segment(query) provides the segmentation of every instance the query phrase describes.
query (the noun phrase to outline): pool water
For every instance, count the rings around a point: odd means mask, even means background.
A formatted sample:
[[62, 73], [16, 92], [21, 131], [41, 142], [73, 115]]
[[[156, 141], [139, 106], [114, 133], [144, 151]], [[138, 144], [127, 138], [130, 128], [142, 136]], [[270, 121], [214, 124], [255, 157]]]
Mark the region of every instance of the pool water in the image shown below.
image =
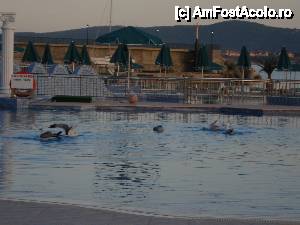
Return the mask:
[[[0, 111], [0, 198], [7, 198], [69, 202], [130, 210], [139, 210], [151, 213], [199, 217], [203, 216], [226, 217], [253, 217], [281, 219], [300, 219], [300, 141], [299, 135], [300, 119], [295, 117], [248, 117], [201, 113], [195, 114], [161, 113], [131, 113], [84, 111], [24, 111], [14, 112]], [[45, 129], [53, 122], [62, 122], [74, 125], [79, 133], [78, 137], [64, 137], [58, 140], [44, 141], [39, 140], [40, 127]], [[231, 123], [236, 130], [236, 135], [228, 136], [221, 132], [213, 132], [203, 129], [216, 119], [225, 123]], [[153, 127], [161, 124], [165, 127], [165, 133], [157, 134], [152, 131]]]

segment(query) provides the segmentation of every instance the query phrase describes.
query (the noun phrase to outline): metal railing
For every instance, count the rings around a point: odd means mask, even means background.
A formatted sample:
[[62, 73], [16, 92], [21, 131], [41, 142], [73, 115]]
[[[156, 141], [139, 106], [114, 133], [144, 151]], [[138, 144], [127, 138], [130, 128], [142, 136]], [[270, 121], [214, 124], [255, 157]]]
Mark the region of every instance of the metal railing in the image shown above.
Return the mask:
[[275, 96], [300, 96], [300, 81], [294, 80], [276, 80], [271, 83], [267, 84], [269, 85], [270, 95]]
[[300, 81], [288, 81], [278, 80], [271, 82], [263, 80], [252, 80], [226, 79], [204, 79], [182, 78], [131, 78], [129, 84], [127, 78], [118, 78], [95, 76], [78, 76], [72, 75], [68, 76], [62, 75], [36, 75], [37, 87], [36, 96], [53, 96], [57, 95], [88, 96], [106, 98], [123, 98], [127, 96], [129, 92], [133, 92], [138, 95], [140, 99], [145, 101], [168, 102], [173, 102], [193, 104], [265, 104], [268, 96], [300, 96]]

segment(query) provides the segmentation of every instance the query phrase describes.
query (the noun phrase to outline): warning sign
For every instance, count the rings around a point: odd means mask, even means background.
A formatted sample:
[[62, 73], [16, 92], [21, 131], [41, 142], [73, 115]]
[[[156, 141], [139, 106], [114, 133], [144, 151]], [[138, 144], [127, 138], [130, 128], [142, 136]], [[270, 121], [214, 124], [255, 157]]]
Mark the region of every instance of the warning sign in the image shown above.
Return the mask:
[[34, 79], [33, 75], [29, 74], [13, 74], [11, 78], [11, 88], [14, 89], [30, 89], [30, 90], [34, 89]]

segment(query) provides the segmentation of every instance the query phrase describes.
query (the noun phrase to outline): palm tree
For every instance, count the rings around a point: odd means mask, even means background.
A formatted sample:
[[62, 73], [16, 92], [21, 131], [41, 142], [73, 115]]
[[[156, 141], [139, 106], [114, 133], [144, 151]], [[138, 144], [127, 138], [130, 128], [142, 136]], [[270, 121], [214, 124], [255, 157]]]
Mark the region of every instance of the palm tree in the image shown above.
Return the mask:
[[235, 63], [231, 61], [226, 61], [225, 60], [223, 73], [224, 77], [229, 78], [240, 78], [241, 76], [241, 72]]
[[268, 79], [271, 80], [272, 80], [272, 75], [273, 71], [277, 68], [277, 60], [276, 56], [272, 54], [267, 57], [262, 59], [258, 59], [258, 64], [261, 68], [260, 72], [261, 71], [265, 72], [268, 76]]

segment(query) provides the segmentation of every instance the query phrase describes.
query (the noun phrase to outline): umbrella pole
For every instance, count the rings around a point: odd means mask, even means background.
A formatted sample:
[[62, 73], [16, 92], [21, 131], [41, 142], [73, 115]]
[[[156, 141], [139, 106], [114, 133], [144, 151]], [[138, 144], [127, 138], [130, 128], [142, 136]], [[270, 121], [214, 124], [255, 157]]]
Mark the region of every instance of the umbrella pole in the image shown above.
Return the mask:
[[289, 71], [290, 75], [289, 82], [289, 91], [291, 89], [291, 85], [292, 77], [292, 71]]
[[294, 83], [293, 81], [294, 87], [293, 86], [294, 91], [294, 97], [296, 93], [296, 72], [295, 70], [294, 77]]
[[244, 100], [244, 84], [245, 74], [244, 67], [242, 67], [242, 88], [241, 93], [242, 91], [241, 95], [242, 93], [242, 103]]
[[287, 86], [287, 80], [288, 74], [286, 73], [288, 73], [286, 69], [285, 74], [285, 91], [287, 95], [287, 88], [288, 84]]
[[128, 91], [127, 89], [129, 95], [130, 89], [130, 76], [131, 66], [130, 65], [131, 63], [130, 56], [131, 58], [130, 54], [130, 50], [128, 50], [128, 78], [127, 87]]
[[167, 67], [165, 65], [165, 78], [167, 75]]
[[204, 77], [204, 68], [203, 65], [201, 71], [202, 69], [202, 76], [201, 74], [202, 78], [201, 76], [202, 80]]
[[74, 73], [75, 69], [75, 64], [76, 63], [72, 62], [72, 73]]

